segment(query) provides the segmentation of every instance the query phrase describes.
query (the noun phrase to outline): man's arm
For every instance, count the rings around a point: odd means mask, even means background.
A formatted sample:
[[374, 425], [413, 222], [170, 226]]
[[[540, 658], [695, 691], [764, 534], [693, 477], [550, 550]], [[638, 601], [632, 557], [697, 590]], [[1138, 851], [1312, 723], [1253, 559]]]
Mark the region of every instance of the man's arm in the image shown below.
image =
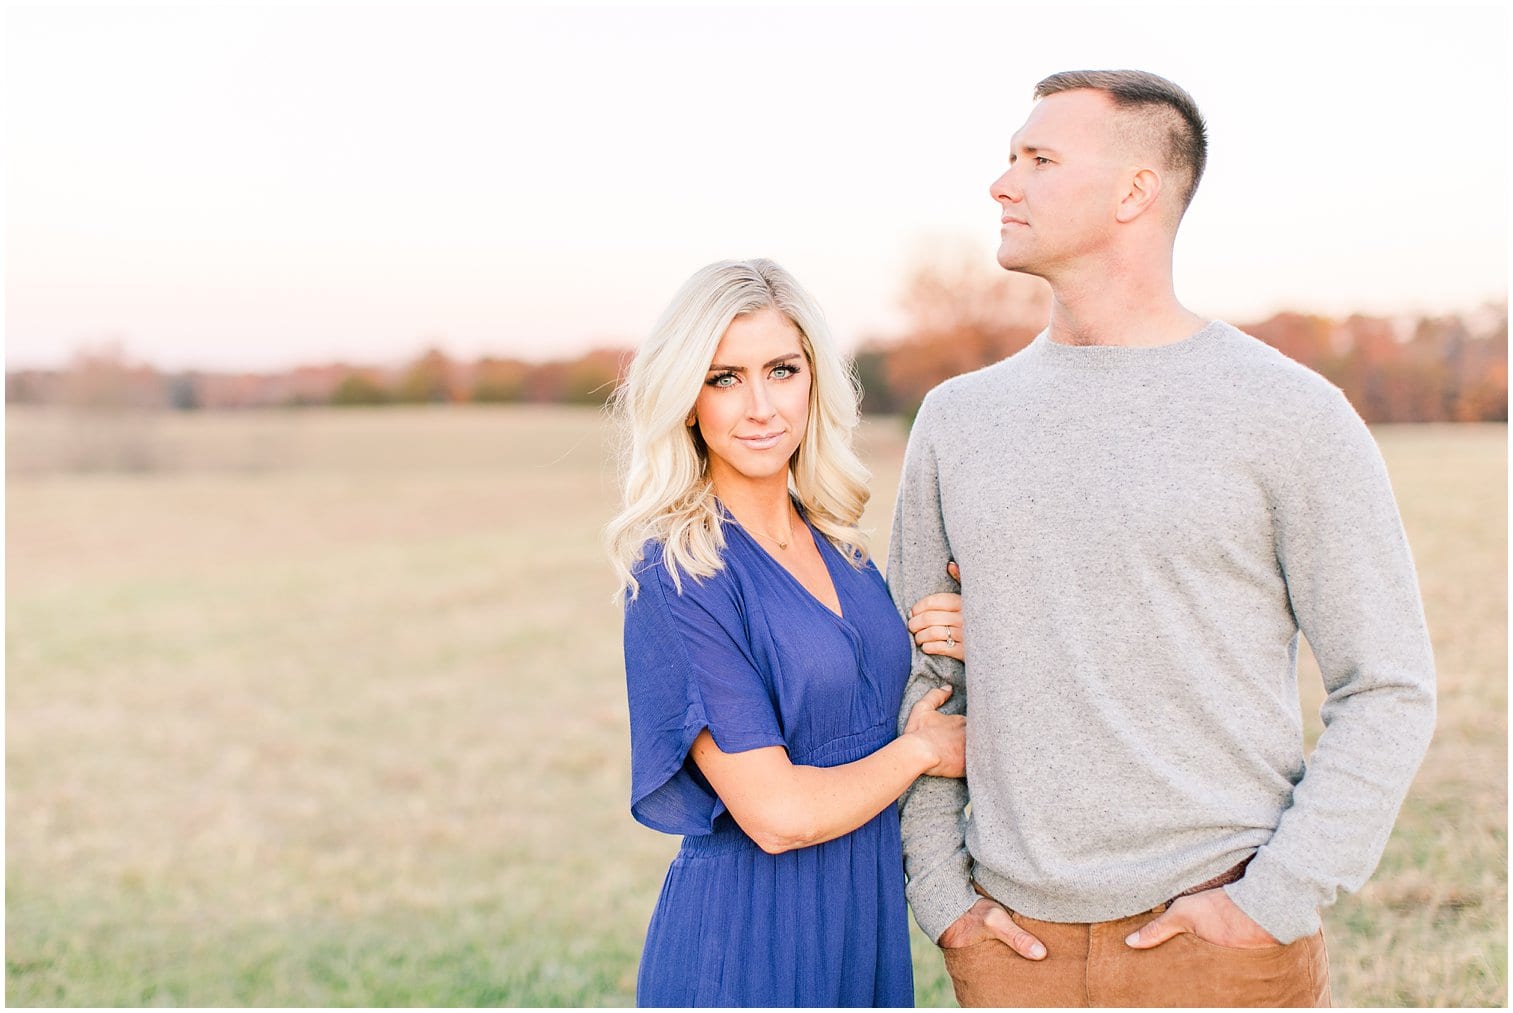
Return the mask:
[[[901, 826], [909, 899], [920, 926], [933, 941], [978, 899], [971, 886], [971, 859], [965, 845], [965, 813], [967, 788], [965, 780], [921, 776], [900, 800]], [[895, 605], [907, 619], [911, 605], [926, 595], [951, 589], [946, 564], [953, 558], [947, 541], [941, 507], [937, 467], [930, 434], [930, 402], [928, 398], [918, 414], [908, 445], [894, 517], [886, 577]], [[965, 713], [966, 699], [964, 666], [952, 658], [922, 653], [916, 645], [912, 651], [912, 669], [900, 714], [901, 731], [913, 706], [932, 688], [947, 683], [955, 689], [943, 712]]]
[[1333, 903], [1338, 889], [1358, 890], [1376, 866], [1411, 781], [1427, 749], [1436, 716], [1433, 661], [1415, 571], [1384, 463], [1370, 432], [1340, 392], [1334, 391], [1327, 407], [1305, 435], [1297, 462], [1273, 502], [1277, 548], [1294, 614], [1319, 663], [1327, 693], [1321, 712], [1325, 728], [1271, 840], [1258, 850], [1243, 879], [1223, 889], [1253, 921], [1284, 943], [1316, 931], [1319, 909]]

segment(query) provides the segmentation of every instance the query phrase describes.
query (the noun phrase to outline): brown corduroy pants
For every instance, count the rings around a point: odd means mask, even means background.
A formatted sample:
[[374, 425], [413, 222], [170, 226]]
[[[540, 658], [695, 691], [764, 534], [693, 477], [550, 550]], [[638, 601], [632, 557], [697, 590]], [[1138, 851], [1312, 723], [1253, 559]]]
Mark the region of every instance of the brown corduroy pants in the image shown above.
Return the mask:
[[1328, 962], [1322, 931], [1289, 944], [1252, 949], [1223, 947], [1184, 932], [1147, 951], [1128, 947], [1124, 938], [1168, 907], [1164, 903], [1148, 912], [1112, 921], [1093, 923], [1052, 923], [1010, 913], [1016, 923], [1046, 944], [1047, 956], [1041, 961], [1026, 960], [997, 939], [944, 950], [946, 968], [952, 977], [958, 1002], [964, 1007], [1322, 1007], [1330, 1006]]

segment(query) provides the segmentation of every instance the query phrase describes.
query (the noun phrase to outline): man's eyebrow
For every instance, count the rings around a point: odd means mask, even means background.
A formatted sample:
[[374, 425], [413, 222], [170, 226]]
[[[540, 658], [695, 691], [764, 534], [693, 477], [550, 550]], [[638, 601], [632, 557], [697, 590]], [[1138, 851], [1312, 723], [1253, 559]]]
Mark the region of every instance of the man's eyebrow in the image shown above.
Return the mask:
[[[744, 366], [711, 364], [707, 372], [730, 372], [743, 373], [747, 370]], [[763, 364], [763, 368], [769, 368], [783, 362], [801, 356], [801, 352], [792, 352], [778, 357]]]

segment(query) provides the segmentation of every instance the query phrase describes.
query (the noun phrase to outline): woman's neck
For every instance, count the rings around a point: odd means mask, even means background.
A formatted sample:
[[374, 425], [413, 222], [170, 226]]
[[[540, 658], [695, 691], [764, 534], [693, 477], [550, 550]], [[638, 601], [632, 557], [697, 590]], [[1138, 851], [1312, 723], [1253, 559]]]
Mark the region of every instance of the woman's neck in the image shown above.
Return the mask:
[[789, 492], [786, 471], [769, 481], [720, 481], [717, 476], [713, 483], [716, 496], [737, 521], [749, 532], [760, 533], [781, 543], [787, 543], [798, 522]]

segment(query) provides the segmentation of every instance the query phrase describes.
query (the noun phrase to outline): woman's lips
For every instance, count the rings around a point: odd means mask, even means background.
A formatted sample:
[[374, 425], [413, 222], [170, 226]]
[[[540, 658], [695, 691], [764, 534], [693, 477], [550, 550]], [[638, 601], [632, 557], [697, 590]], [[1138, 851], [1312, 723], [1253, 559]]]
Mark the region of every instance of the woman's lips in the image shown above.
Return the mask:
[[750, 437], [737, 437], [737, 439], [749, 448], [755, 450], [763, 450], [772, 448], [780, 442], [783, 436], [782, 432]]

